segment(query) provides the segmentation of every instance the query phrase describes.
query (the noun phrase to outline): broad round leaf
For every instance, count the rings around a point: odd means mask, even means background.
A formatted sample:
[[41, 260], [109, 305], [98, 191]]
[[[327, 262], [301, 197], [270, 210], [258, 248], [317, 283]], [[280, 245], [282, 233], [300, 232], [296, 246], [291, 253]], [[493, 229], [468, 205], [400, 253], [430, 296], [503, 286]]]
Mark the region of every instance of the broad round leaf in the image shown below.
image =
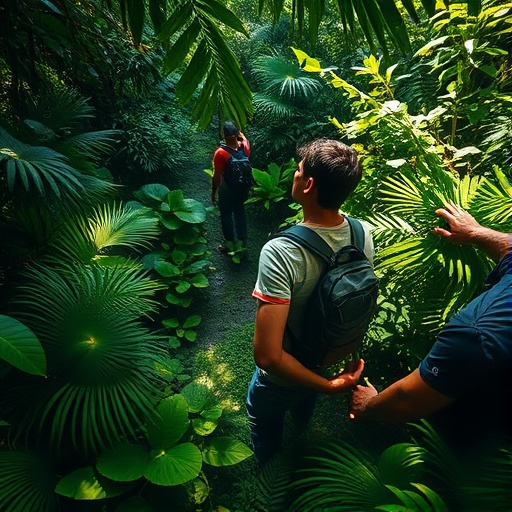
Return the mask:
[[188, 407], [189, 412], [193, 413], [197, 413], [203, 410], [211, 394], [208, 388], [204, 385], [194, 381], [190, 383], [182, 389], [181, 394], [185, 397]]
[[36, 375], [44, 375], [46, 370], [46, 360], [44, 351], [39, 341], [32, 331], [22, 323], [15, 319], [4, 315], [0, 315], [0, 357], [17, 368], [25, 372]]
[[184, 209], [174, 210], [174, 213], [181, 221], [193, 224], [198, 224], [204, 222], [206, 219], [206, 210], [204, 205], [195, 200], [191, 199], [185, 199], [184, 201], [185, 205]]
[[134, 192], [133, 195], [138, 199], [143, 202], [147, 202], [147, 200], [154, 200], [160, 202], [164, 200], [169, 192], [169, 189], [165, 186], [161, 184], [148, 184], [143, 186], [139, 190]]
[[246, 445], [235, 439], [227, 437], [219, 437], [208, 440], [205, 444], [203, 451], [203, 460], [207, 463], [214, 466], [226, 466], [236, 464], [244, 460], [253, 454], [252, 450]]
[[191, 443], [183, 443], [168, 450], [158, 453], [150, 464], [144, 475], [150, 482], [159, 485], [170, 486], [182, 484], [195, 478], [199, 475], [202, 467], [202, 460], [201, 453], [197, 446]]
[[214, 421], [207, 420], [201, 417], [192, 419], [192, 426], [194, 430], [198, 435], [202, 436], [206, 436], [212, 433], [217, 427], [218, 423]]
[[160, 261], [155, 264], [155, 269], [161, 276], [166, 277], [174, 277], [180, 275], [180, 269], [174, 265], [168, 262], [164, 261]]
[[169, 448], [178, 442], [185, 432], [189, 424], [187, 402], [182, 395], [178, 394], [162, 400], [156, 409], [156, 413], [150, 419], [147, 426], [148, 440], [153, 449], [164, 449]]
[[143, 446], [139, 445], [126, 444], [118, 446], [106, 451], [99, 456], [96, 466], [97, 470], [104, 476], [115, 481], [131, 481], [136, 480], [142, 477], [146, 468], [150, 461], [150, 455]]
[[123, 494], [133, 487], [132, 484], [116, 482], [111, 481], [96, 474], [93, 467], [86, 467], [74, 471], [63, 477], [57, 485], [55, 491], [58, 494], [77, 500], [95, 500], [114, 497]]

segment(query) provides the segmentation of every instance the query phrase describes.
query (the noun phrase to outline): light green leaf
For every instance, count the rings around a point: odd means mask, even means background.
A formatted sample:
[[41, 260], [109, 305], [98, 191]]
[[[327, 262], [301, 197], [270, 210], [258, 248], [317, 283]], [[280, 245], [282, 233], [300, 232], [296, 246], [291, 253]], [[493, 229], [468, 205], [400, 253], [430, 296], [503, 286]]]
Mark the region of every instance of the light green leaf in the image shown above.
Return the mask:
[[219, 438], [210, 439], [206, 441], [203, 451], [203, 460], [207, 463], [214, 466], [224, 466], [236, 464], [244, 460], [253, 454], [252, 450], [247, 446], [241, 442], [235, 439], [227, 437], [217, 437]]
[[13, 318], [0, 314], [0, 357], [17, 368], [25, 372], [36, 375], [45, 375], [46, 369], [46, 360], [44, 351], [39, 341], [33, 332], [27, 327], [17, 320]]
[[77, 500], [96, 500], [118, 496], [123, 494], [132, 488], [132, 484], [128, 483], [114, 482], [96, 474], [93, 467], [86, 467], [74, 471], [63, 477], [56, 486], [55, 493]]
[[96, 465], [97, 470], [104, 476], [115, 481], [123, 481], [123, 482], [136, 480], [142, 477], [147, 466], [151, 460], [148, 452], [142, 445], [125, 444], [113, 448], [102, 453], [98, 458]]
[[153, 449], [168, 449], [178, 442], [185, 432], [189, 424], [187, 406], [187, 402], [182, 395], [178, 394], [167, 398], [161, 401], [156, 409], [156, 413], [149, 419], [147, 427], [148, 440]]
[[216, 421], [207, 420], [201, 417], [192, 419], [192, 426], [194, 430], [198, 435], [202, 436], [206, 436], [210, 434], [215, 430], [218, 425]]
[[168, 450], [159, 452], [150, 463], [144, 475], [149, 481], [157, 485], [170, 486], [180, 485], [197, 477], [201, 471], [202, 465], [201, 453], [196, 445], [190, 443], [183, 443]]
[[203, 410], [211, 394], [208, 388], [204, 385], [197, 382], [192, 382], [186, 386], [182, 389], [181, 393], [185, 398], [188, 405], [188, 411], [192, 413], [198, 413]]

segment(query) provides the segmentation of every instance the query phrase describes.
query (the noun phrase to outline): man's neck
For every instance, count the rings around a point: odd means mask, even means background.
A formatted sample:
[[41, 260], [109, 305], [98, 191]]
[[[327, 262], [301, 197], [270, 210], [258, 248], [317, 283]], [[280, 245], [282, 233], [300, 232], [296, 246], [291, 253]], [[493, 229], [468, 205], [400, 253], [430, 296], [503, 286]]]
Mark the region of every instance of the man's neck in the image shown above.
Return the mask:
[[344, 222], [344, 218], [337, 210], [317, 209], [313, 211], [307, 211], [307, 209], [304, 209], [303, 216], [303, 224], [314, 227], [334, 227], [340, 225]]

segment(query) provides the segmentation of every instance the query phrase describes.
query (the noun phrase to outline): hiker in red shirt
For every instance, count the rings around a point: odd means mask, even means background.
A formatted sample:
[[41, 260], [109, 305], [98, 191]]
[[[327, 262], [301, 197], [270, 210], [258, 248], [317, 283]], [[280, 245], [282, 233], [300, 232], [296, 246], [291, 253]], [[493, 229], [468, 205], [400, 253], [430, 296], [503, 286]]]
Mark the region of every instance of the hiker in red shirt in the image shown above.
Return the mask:
[[[234, 242], [238, 240], [245, 246], [247, 242], [247, 228], [244, 204], [249, 194], [249, 188], [235, 189], [227, 184], [225, 178], [225, 172], [233, 155], [229, 151], [242, 152], [246, 157], [250, 157], [250, 145], [248, 140], [233, 122], [225, 122], [223, 127], [224, 143], [219, 146], [213, 156], [214, 171], [212, 182], [211, 200], [212, 204], [216, 204], [216, 197], [218, 191], [218, 204], [220, 212], [221, 226], [225, 242]], [[228, 252], [224, 243], [217, 248], [222, 252]]]

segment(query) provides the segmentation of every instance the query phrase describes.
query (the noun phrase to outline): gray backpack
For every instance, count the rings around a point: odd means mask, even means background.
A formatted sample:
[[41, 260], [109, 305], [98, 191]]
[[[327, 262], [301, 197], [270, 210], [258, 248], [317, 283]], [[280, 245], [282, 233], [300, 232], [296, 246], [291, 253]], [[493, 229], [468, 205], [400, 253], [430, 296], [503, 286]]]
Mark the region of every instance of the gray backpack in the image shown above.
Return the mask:
[[295, 337], [287, 326], [287, 333], [292, 343], [292, 354], [305, 366], [312, 369], [318, 369], [331, 347], [338, 347], [354, 343], [359, 348], [370, 323], [377, 309], [378, 281], [371, 264], [364, 253], [364, 229], [357, 219], [347, 217], [351, 232], [351, 244], [343, 247], [335, 253], [320, 235], [305, 226], [296, 225], [273, 236], [289, 238], [322, 258], [325, 263], [325, 272], [320, 278], [308, 302], [299, 339]]

